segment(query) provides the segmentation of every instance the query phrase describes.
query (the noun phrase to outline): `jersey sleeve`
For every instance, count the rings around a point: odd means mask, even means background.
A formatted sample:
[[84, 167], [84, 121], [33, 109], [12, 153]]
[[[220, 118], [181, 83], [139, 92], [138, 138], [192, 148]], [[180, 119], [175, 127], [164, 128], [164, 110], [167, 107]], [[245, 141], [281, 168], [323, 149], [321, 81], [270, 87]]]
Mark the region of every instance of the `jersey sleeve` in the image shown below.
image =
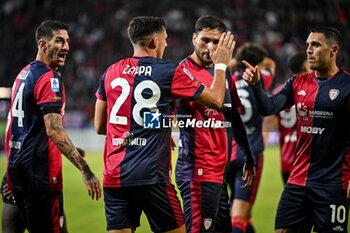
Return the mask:
[[229, 87], [231, 96], [231, 100], [232, 108], [240, 108], [242, 105], [240, 99], [238, 95], [237, 89], [235, 85], [234, 78], [234, 77], [230, 72], [229, 77]]
[[35, 86], [34, 91], [34, 97], [37, 103], [40, 107], [40, 110], [44, 113], [60, 113], [63, 105], [63, 99], [64, 87], [60, 76], [56, 72], [50, 71], [43, 74], [38, 80]]
[[176, 98], [190, 99], [193, 100], [198, 98], [205, 88], [204, 85], [197, 81], [191, 73], [184, 66], [180, 64], [176, 69], [172, 80], [172, 88], [171, 86], [172, 95]]
[[265, 116], [275, 114], [287, 108], [290, 108], [294, 103], [293, 89], [293, 85], [295, 78], [295, 76], [294, 76], [288, 80], [285, 84], [281, 91], [269, 97], [264, 91], [262, 86], [262, 82], [258, 80], [258, 83], [253, 86], [252, 86], [254, 94], [258, 103], [259, 110], [261, 114], [261, 115]]
[[97, 99], [105, 101], [107, 100], [105, 90], [105, 86], [104, 88], [105, 83], [105, 79], [107, 71], [102, 75], [102, 77], [100, 79], [99, 86], [98, 90], [97, 90], [95, 95]]

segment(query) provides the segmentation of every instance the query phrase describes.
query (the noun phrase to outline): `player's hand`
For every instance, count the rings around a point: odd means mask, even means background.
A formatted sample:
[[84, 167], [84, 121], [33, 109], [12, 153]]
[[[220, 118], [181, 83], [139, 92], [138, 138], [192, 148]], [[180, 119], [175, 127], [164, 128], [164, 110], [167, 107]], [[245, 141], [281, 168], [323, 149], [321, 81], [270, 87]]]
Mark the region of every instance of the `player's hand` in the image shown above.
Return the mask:
[[92, 170], [89, 170], [85, 172], [82, 172], [82, 177], [85, 184], [88, 190], [88, 194], [92, 197], [90, 198], [98, 200], [101, 196], [101, 188], [100, 183], [98, 179], [91, 171]]
[[260, 79], [260, 70], [258, 66], [253, 67], [252, 65], [247, 62], [248, 61], [243, 60], [242, 62], [246, 67], [246, 68], [243, 74], [243, 79], [250, 85], [255, 85]]
[[82, 148], [78, 147], [76, 147], [77, 150], [82, 157], [85, 157], [85, 152]]
[[245, 164], [243, 167], [243, 176], [240, 178], [244, 181], [246, 181], [246, 184], [245, 184], [240, 187], [241, 189], [245, 189], [249, 187], [253, 184], [254, 179], [256, 175], [256, 169], [255, 165], [251, 164]]
[[223, 63], [227, 65], [228, 65], [231, 58], [232, 58], [232, 54], [235, 47], [236, 41], [235, 41], [233, 36], [230, 31], [227, 32], [222, 34], [219, 40], [218, 44], [215, 50], [215, 46], [211, 46], [209, 49], [210, 53], [210, 56], [214, 64]]
[[171, 150], [174, 151], [176, 147], [177, 146], [175, 141], [173, 137], [171, 137], [170, 146], [171, 146]]
[[3, 197], [5, 197], [7, 199], [14, 199], [14, 197], [11, 190], [9, 190], [8, 185], [9, 184], [5, 184], [2, 188], [2, 193]]

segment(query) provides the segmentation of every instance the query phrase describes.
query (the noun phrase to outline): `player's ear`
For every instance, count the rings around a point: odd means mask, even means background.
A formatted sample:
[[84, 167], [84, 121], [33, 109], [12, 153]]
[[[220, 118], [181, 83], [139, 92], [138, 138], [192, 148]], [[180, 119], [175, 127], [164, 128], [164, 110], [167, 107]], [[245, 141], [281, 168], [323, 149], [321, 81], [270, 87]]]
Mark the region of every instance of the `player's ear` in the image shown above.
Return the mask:
[[40, 50], [41, 48], [41, 50], [46, 51], [47, 47], [47, 41], [43, 39], [40, 39], [38, 42], [38, 46]]
[[158, 47], [159, 41], [157, 37], [153, 37], [150, 41], [148, 45], [149, 50], [150, 49], [154, 49]]
[[197, 38], [197, 34], [195, 33], [193, 33], [192, 38], [192, 42], [195, 47], [195, 41]]
[[339, 52], [339, 45], [337, 44], [335, 44], [331, 46], [331, 57], [336, 56], [337, 56], [337, 55]]

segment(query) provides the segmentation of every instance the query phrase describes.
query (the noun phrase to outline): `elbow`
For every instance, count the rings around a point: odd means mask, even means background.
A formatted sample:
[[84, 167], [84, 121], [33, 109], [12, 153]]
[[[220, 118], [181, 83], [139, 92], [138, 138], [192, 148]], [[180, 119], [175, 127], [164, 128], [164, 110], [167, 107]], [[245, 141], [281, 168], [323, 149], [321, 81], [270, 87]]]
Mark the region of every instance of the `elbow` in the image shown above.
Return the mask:
[[52, 139], [55, 133], [55, 131], [54, 130], [50, 128], [46, 128], [46, 133], [48, 137]]
[[96, 129], [96, 133], [99, 135], [105, 135], [106, 133], [106, 131], [101, 129]]
[[106, 127], [104, 127], [101, 125], [96, 125], [95, 123], [95, 130], [98, 135], [105, 135], [106, 133]]
[[221, 109], [222, 106], [224, 101], [223, 100], [222, 98], [221, 100], [219, 100], [213, 101], [211, 108], [218, 110]]

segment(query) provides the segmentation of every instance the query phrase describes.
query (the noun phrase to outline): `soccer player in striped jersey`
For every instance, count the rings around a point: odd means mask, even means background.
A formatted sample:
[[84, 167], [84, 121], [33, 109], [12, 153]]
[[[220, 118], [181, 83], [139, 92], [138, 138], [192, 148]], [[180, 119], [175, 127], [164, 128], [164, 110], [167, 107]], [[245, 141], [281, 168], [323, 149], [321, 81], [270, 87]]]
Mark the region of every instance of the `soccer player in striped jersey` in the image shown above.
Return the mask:
[[[223, 106], [217, 110], [187, 99], [181, 99], [177, 101], [176, 115], [179, 120], [185, 122], [204, 122], [203, 125], [196, 125], [188, 127], [180, 127], [179, 154], [176, 169], [176, 181], [183, 199], [186, 227], [188, 233], [211, 232], [231, 232], [231, 225], [226, 180], [226, 174], [231, 155], [231, 148], [233, 135], [244, 152], [246, 161], [245, 178], [248, 186], [252, 184], [255, 173], [254, 160], [244, 125], [237, 110], [241, 105], [231, 74], [227, 69], [226, 74], [226, 92]], [[218, 18], [211, 16], [202, 16], [196, 22], [192, 40], [194, 47], [194, 52], [180, 63], [191, 75], [198, 77], [198, 81], [208, 86], [212, 81], [215, 67], [209, 52], [210, 48], [217, 46], [221, 35], [227, 30], [226, 25]], [[218, 125], [209, 125], [205, 126], [205, 122], [214, 122]]]
[[257, 104], [251, 89], [248, 84], [244, 81], [242, 77], [245, 66], [242, 64], [242, 60], [248, 60], [251, 64], [258, 65], [261, 69], [261, 78], [265, 91], [271, 86], [274, 72], [275, 74], [275, 62], [267, 56], [267, 51], [258, 45], [248, 42], [239, 47], [235, 56], [237, 62], [236, 71], [234, 74], [234, 81], [240, 98], [242, 103], [241, 113], [241, 117], [247, 130], [248, 136], [256, 162], [256, 176], [252, 186], [245, 189], [239, 188], [244, 184], [241, 178], [243, 176], [242, 169], [244, 165], [244, 156], [234, 140], [232, 144], [232, 154], [228, 174], [228, 183], [231, 189], [231, 194], [230, 199], [231, 203], [232, 233], [251, 233], [255, 232], [252, 221], [252, 210], [256, 197], [259, 186], [263, 165], [263, 155], [264, 145], [262, 132], [263, 118], [258, 111]]
[[[282, 111], [275, 115], [277, 120], [277, 127], [279, 131], [280, 154], [281, 162], [281, 171], [284, 184], [286, 184], [290, 175], [295, 158], [296, 141], [296, 122], [295, 105]], [[288, 67], [291, 73], [294, 75], [301, 73], [307, 73], [311, 71], [307, 62], [306, 54], [302, 53], [292, 54], [288, 61]], [[283, 84], [275, 88], [272, 92], [272, 94], [276, 94], [283, 88]]]
[[218, 46], [209, 50], [217, 66], [212, 84], [205, 86], [199, 82], [181, 65], [162, 59], [167, 42], [167, 35], [164, 20], [158, 17], [142, 16], [131, 19], [128, 28], [129, 38], [134, 48], [133, 56], [119, 61], [109, 67], [103, 75], [96, 95], [97, 99], [95, 110], [95, 126], [97, 133], [106, 134], [104, 154], [104, 175], [103, 186], [107, 225], [107, 230], [114, 233], [119, 232], [133, 232], [139, 225], [141, 211], [144, 211], [154, 232], [185, 232], [183, 215], [179, 200], [171, 180], [171, 127], [173, 106], [175, 98], [183, 98], [192, 99], [214, 108], [220, 108], [224, 100], [225, 88], [225, 70], [236, 44], [230, 32], [225, 33], [220, 37]]
[[63, 22], [48, 20], [39, 25], [36, 31], [36, 39], [38, 50], [36, 59], [21, 70], [14, 82], [12, 89], [12, 99], [8, 117], [5, 148], [8, 159], [7, 175], [9, 188], [12, 192], [22, 217], [29, 232], [62, 232], [64, 222], [63, 211], [62, 178], [62, 169], [61, 152], [81, 171], [83, 180], [92, 199], [100, 199], [101, 190], [99, 182], [78, 150], [73, 144], [63, 126], [63, 121], [65, 101], [65, 91], [61, 76], [58, 72], [58, 68], [64, 66], [69, 49], [68, 26]]
[[341, 48], [342, 37], [339, 31], [332, 27], [316, 27], [311, 29], [306, 42], [306, 51], [308, 63], [313, 72], [306, 74], [299, 74], [294, 76], [287, 81], [281, 91], [270, 97], [265, 94], [261, 85], [258, 67], [251, 66], [248, 62], [243, 62], [247, 67], [243, 76], [246, 81], [253, 87], [254, 93], [259, 103], [260, 112], [264, 115], [275, 114], [294, 105], [296, 106], [297, 132], [296, 158], [290, 176], [281, 196], [276, 216], [275, 229], [277, 233], [284, 232], [303, 232], [313, 226], [315, 232], [347, 232], [350, 190], [349, 191], [350, 168], [350, 74], [337, 66], [336, 60]]

